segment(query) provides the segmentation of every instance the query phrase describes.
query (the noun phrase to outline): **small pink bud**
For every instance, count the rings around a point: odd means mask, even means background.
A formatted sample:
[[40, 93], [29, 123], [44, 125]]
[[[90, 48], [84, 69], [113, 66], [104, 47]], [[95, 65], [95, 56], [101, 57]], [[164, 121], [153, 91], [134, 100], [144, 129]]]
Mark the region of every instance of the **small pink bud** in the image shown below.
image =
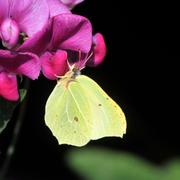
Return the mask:
[[12, 101], [16, 101], [20, 98], [19, 97], [17, 82], [16, 75], [5, 72], [1, 71], [3, 72], [0, 72], [0, 96], [1, 96], [8, 100]]
[[13, 48], [17, 43], [19, 38], [19, 28], [16, 22], [13, 20], [9, 18], [7, 19], [5, 19], [2, 23], [0, 27], [0, 34], [2, 41], [3, 45], [9, 49]]

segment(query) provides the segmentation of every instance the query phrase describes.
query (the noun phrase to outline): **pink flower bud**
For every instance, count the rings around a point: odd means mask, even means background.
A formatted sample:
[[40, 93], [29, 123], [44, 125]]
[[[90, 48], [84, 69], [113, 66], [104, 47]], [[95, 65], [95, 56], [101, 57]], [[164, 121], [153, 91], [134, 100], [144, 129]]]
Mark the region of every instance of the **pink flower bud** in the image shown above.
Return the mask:
[[0, 29], [0, 34], [2, 41], [3, 45], [9, 49], [13, 48], [17, 43], [19, 38], [19, 28], [16, 22], [13, 20], [9, 18], [7, 19], [5, 19], [2, 23]]
[[17, 101], [19, 99], [19, 95], [18, 91], [17, 82], [16, 75], [9, 73], [5, 72], [1, 71], [3, 72], [0, 72], [0, 96], [1, 96], [8, 100], [13, 101]]

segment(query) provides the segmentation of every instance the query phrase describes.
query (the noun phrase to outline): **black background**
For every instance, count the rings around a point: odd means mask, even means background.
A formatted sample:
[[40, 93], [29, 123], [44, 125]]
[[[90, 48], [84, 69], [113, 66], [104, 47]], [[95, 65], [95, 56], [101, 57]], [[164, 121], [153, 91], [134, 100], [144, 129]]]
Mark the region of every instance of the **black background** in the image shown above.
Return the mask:
[[[87, 68], [82, 72], [94, 79], [122, 108], [126, 114], [128, 127], [127, 133], [122, 141], [117, 138], [106, 138], [89, 143], [88, 146], [102, 146], [111, 149], [124, 150], [142, 156], [146, 159], [156, 164], [161, 164], [172, 158], [180, 155], [179, 130], [179, 101], [178, 97], [179, 93], [178, 87], [179, 83], [179, 45], [180, 35], [178, 8], [177, 4], [159, 4], [155, 3], [133, 4], [124, 4], [112, 1], [87, 0], [72, 11], [87, 17], [91, 20], [94, 28], [94, 32], [100, 32], [104, 35], [107, 45], [108, 52], [105, 61], [98, 68]], [[34, 180], [45, 179], [49, 180], [58, 177], [62, 179], [77, 178], [79, 177], [68, 168], [64, 157], [69, 150], [74, 148], [66, 145], [58, 146], [56, 139], [52, 137], [51, 133], [44, 124], [44, 108], [46, 101], [56, 82], [49, 81], [42, 76], [38, 81], [32, 81], [29, 93], [29, 97], [26, 114], [15, 154], [10, 167], [9, 176], [18, 179]], [[10, 135], [15, 121], [12, 121], [5, 132], [1, 136], [0, 140], [1, 144], [1, 160], [3, 160], [3, 155], [9, 142]]]

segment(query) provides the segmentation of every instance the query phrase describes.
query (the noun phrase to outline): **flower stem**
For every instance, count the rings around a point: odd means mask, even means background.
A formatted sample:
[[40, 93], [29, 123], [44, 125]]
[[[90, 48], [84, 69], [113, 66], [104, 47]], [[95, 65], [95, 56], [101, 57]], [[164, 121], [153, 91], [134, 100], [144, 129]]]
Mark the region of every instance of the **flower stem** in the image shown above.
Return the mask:
[[[27, 101], [28, 98], [26, 97], [22, 102], [20, 106], [19, 112], [14, 128], [12, 135], [12, 138], [7, 149], [6, 154], [5, 161], [2, 167], [0, 174], [0, 180], [5, 180], [5, 178], [8, 172], [12, 159], [13, 155], [14, 155], [16, 146], [20, 135], [21, 129], [23, 122], [24, 116], [26, 111], [26, 107]], [[30, 80], [26, 78], [24, 78], [24, 88], [28, 90], [30, 85]]]

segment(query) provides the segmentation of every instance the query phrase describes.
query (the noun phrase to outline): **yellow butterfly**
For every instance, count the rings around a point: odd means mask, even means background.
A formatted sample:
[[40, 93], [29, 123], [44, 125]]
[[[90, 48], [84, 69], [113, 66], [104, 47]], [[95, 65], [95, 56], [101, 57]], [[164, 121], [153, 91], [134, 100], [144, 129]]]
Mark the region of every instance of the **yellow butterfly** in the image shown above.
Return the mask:
[[87, 144], [90, 140], [94, 140], [105, 137], [110, 136], [122, 137], [126, 132], [126, 121], [125, 116], [123, 112], [119, 106], [107, 95], [97, 83], [88, 77], [83, 75], [80, 75], [80, 71], [76, 68], [72, 67], [58, 82], [48, 99], [46, 104], [45, 113], [45, 122], [59, 142], [59, 144], [67, 144], [77, 146], [83, 146]]

